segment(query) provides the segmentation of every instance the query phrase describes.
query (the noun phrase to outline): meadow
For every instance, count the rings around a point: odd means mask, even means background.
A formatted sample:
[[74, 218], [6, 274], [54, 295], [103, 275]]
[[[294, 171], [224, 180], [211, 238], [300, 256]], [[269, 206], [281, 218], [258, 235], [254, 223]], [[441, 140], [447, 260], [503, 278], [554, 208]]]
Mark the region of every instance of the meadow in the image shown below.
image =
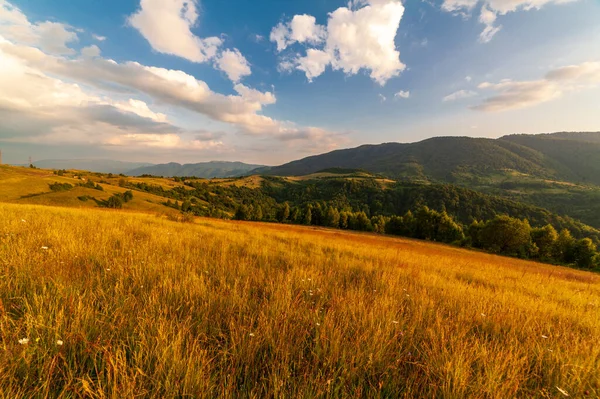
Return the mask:
[[202, 219], [180, 224], [159, 216], [108, 210], [74, 209], [0, 203], [0, 398], [302, 398], [366, 397], [513, 398], [600, 397], [600, 276], [592, 273], [496, 256], [430, 243], [373, 235], [297, 226]]

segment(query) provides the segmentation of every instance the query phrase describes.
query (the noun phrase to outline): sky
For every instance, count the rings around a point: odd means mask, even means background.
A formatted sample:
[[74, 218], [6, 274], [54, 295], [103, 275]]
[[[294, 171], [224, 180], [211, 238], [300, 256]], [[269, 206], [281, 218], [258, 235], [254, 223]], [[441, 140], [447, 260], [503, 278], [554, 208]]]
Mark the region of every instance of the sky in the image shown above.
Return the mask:
[[24, 163], [31, 159], [107, 159], [153, 163], [174, 162], [187, 163], [222, 160], [274, 165], [336, 149], [387, 142], [413, 142], [436, 136], [499, 137], [506, 134], [566, 131], [600, 131], [600, 0], [594, 0], [215, 0], [0, 0], [0, 149], [5, 163]]

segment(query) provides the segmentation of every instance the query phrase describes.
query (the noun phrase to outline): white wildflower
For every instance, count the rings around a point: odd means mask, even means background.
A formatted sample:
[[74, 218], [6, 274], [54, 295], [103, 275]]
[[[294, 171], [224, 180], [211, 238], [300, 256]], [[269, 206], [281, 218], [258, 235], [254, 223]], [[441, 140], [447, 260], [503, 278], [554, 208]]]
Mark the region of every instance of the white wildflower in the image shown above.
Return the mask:
[[251, 337], [254, 337], [256, 335], [253, 333], [249, 333], [250, 338]]
[[41, 249], [43, 250], [47, 250], [50, 249], [46, 246], [42, 246]]
[[61, 346], [65, 343], [61, 340], [57, 340], [56, 343], [56, 345]]
[[19, 339], [18, 342], [19, 344], [24, 345], [29, 343], [29, 339], [27, 338], [21, 338], [23, 339]]
[[548, 339], [549, 337], [545, 335], [541, 335], [542, 338], [544, 339]]
[[22, 224], [23, 223], [24, 223], [28, 222], [24, 219], [21, 219]]

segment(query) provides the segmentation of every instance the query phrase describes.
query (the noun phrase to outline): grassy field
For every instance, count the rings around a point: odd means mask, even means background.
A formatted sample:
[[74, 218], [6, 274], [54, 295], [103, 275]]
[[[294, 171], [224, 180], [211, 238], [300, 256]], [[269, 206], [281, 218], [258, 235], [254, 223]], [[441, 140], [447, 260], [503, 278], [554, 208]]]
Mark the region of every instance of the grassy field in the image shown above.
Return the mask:
[[600, 276], [590, 273], [510, 259], [422, 242], [291, 226], [199, 219], [192, 223], [177, 223], [155, 216], [106, 210], [72, 209], [0, 203], [0, 398], [236, 398], [385, 397], [494, 398], [531, 397], [600, 397]]

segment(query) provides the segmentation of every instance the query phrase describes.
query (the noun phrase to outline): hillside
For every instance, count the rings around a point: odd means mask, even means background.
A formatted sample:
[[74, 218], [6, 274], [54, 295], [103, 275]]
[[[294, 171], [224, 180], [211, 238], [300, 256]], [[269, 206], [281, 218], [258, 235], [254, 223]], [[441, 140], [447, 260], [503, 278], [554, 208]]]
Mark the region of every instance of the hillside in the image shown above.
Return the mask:
[[255, 169], [263, 167], [262, 165], [257, 165], [247, 164], [240, 162], [227, 162], [213, 161], [209, 162], [182, 165], [178, 163], [173, 163], [154, 165], [142, 167], [130, 170], [126, 172], [127, 175], [136, 176], [146, 175], [172, 177], [187, 177], [210, 178], [224, 178], [244, 175]]
[[511, 172], [542, 179], [558, 180], [576, 183], [600, 183], [600, 133], [560, 133], [547, 135], [524, 135], [506, 136], [499, 139], [486, 139], [462, 137], [438, 137], [411, 144], [389, 143], [378, 145], [366, 145], [351, 149], [333, 151], [329, 153], [306, 158], [268, 169], [265, 173], [272, 175], [304, 175], [328, 168], [355, 168], [383, 174], [389, 177], [396, 178], [466, 184], [476, 184], [485, 181], [492, 181]]
[[593, 274], [414, 241], [290, 226], [205, 220], [196, 224], [178, 224], [147, 215], [0, 204], [0, 327], [4, 356], [0, 356], [0, 392], [7, 397], [155, 397], [331, 397], [559, 397], [562, 390], [572, 397], [597, 397], [600, 393], [600, 349], [595, 338], [600, 335], [600, 279]]
[[[110, 208], [164, 215], [174, 220], [190, 220], [194, 216], [323, 226], [341, 229], [374, 232], [448, 243], [459, 246], [477, 248], [496, 253], [590, 269], [600, 269], [600, 256], [596, 248], [600, 241], [600, 231], [577, 220], [552, 213], [545, 209], [455, 186], [398, 182], [362, 171], [334, 169], [299, 177], [254, 176], [224, 179], [191, 179], [147, 177], [130, 177], [73, 171], [51, 171], [0, 166], [0, 183], [4, 189], [0, 201], [23, 204], [51, 205], [80, 208]], [[540, 241], [540, 234], [548, 238]]]

